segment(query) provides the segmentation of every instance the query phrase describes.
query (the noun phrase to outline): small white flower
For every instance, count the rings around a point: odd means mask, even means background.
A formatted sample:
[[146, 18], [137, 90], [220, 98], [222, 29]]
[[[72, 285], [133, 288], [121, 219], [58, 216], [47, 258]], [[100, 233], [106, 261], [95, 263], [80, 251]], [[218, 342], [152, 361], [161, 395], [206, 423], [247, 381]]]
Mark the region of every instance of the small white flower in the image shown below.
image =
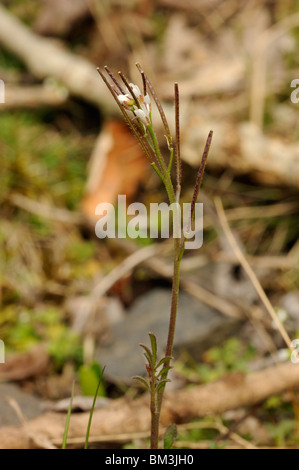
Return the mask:
[[135, 104], [135, 100], [128, 94], [120, 94], [119, 96], [118, 94], [118, 99], [122, 105], [124, 105], [127, 109], [131, 109], [131, 107]]
[[135, 95], [137, 99], [142, 99], [143, 97], [143, 95], [142, 95], [140, 90], [138, 86], [132, 83], [129, 83], [131, 89], [134, 94]]
[[[118, 95], [118, 99], [121, 105], [122, 105], [127, 109], [133, 112], [136, 117], [140, 120], [143, 125], [148, 126], [151, 124], [151, 103], [150, 98], [148, 94], [144, 95], [141, 92], [138, 86], [132, 83], [129, 83], [129, 89], [126, 89], [127, 93]], [[136, 100], [133, 98], [132, 93], [135, 96]]]
[[141, 122], [147, 126], [150, 125], [150, 117], [148, 112], [146, 110], [146, 113], [143, 109], [137, 108], [134, 109], [134, 113], [141, 121]]
[[144, 100], [146, 104], [147, 105], [151, 106], [151, 103], [150, 98], [148, 94], [148, 93], [144, 96]]

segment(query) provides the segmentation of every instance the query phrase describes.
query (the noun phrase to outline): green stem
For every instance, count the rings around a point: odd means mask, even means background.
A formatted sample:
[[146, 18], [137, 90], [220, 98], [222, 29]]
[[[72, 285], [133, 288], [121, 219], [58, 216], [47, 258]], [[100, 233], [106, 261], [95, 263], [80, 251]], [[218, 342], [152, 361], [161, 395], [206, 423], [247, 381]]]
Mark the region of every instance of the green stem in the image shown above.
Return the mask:
[[152, 125], [149, 125], [147, 128], [153, 144], [155, 154], [160, 167], [164, 185], [167, 192], [170, 204], [175, 203], [176, 201], [175, 193], [169, 172], [163, 157], [161, 153], [159, 145], [154, 131]]
[[174, 339], [176, 320], [179, 290], [180, 268], [180, 263], [181, 259], [179, 239], [175, 239], [175, 253], [173, 269], [172, 297], [171, 306], [170, 318], [168, 338], [166, 349], [166, 356], [172, 357]]
[[[173, 350], [175, 332], [177, 313], [179, 290], [180, 268], [180, 263], [183, 253], [183, 249], [178, 238], [174, 239], [174, 261], [173, 270], [172, 293], [170, 317], [167, 343], [165, 356], [171, 357]], [[151, 403], [155, 405], [151, 410], [152, 415], [151, 426], [151, 449], [158, 449], [158, 442], [160, 418], [162, 404], [166, 381], [163, 386], [158, 390], [157, 397], [153, 397], [152, 393], [156, 393], [152, 390], [151, 397]], [[168, 376], [168, 368], [166, 372], [161, 376], [161, 380], [166, 380]], [[170, 364], [170, 358], [163, 366], [167, 368]]]
[[160, 414], [157, 399], [155, 387], [155, 380], [154, 371], [152, 371], [151, 384], [151, 402], [150, 406], [151, 410], [151, 449], [158, 449], [159, 432], [159, 428]]
[[164, 177], [160, 171], [155, 163], [153, 163], [155, 162], [151, 163], [151, 165], [159, 177], [162, 181], [165, 186], [166, 186], [166, 185]]
[[[174, 341], [176, 322], [178, 301], [179, 289], [180, 267], [180, 262], [184, 251], [179, 238], [174, 238], [174, 257], [171, 306], [169, 325], [168, 336], [166, 350], [166, 356], [171, 357], [172, 355]], [[171, 166], [166, 166], [164, 159], [160, 151], [160, 148], [153, 128], [150, 124], [147, 128], [152, 141], [153, 147], [161, 172], [158, 172], [163, 182], [168, 195], [170, 205], [176, 202], [178, 203], [179, 194], [176, 195], [171, 178], [170, 171]], [[154, 388], [151, 388], [151, 449], [158, 449], [158, 444], [160, 417], [162, 403], [166, 382], [159, 389], [158, 393]], [[167, 380], [168, 374], [168, 368], [170, 364], [170, 359], [165, 363], [166, 371], [161, 377], [161, 380]], [[171, 159], [172, 163], [173, 152], [172, 150]]]
[[[172, 293], [171, 307], [169, 325], [168, 336], [166, 350], [166, 356], [171, 357], [172, 355], [174, 341], [176, 322], [178, 301], [179, 289], [180, 267], [180, 263], [183, 253], [183, 248], [181, 245], [179, 238], [174, 238], [174, 261], [173, 270]], [[158, 443], [160, 416], [162, 403], [166, 383], [161, 387], [157, 393], [155, 389], [151, 389], [151, 449], [158, 449]], [[170, 204], [177, 202], [176, 196], [171, 179], [170, 172], [166, 165], [158, 144], [156, 136], [153, 130], [152, 126], [148, 126], [148, 131], [153, 144], [155, 154], [161, 170], [160, 176], [163, 182], [167, 192]], [[168, 368], [166, 372], [161, 376], [161, 380], [166, 380], [168, 375]], [[170, 364], [170, 358], [165, 365], [167, 368]]]
[[[179, 239], [174, 239], [174, 258], [173, 271], [172, 290], [172, 294], [170, 315], [168, 335], [167, 343], [166, 348], [166, 356], [172, 357], [176, 324], [177, 313], [178, 305], [179, 287], [180, 275], [180, 265], [182, 254]], [[160, 414], [165, 387], [166, 383], [159, 391], [158, 396], [158, 404], [159, 414]], [[162, 375], [161, 379], [167, 379], [168, 374], [168, 370]], [[165, 363], [165, 367], [169, 367], [170, 363], [170, 359]]]
[[168, 168], [168, 172], [170, 175], [170, 173], [172, 166], [174, 153], [174, 149], [173, 148], [169, 148], [170, 152], [170, 156]]

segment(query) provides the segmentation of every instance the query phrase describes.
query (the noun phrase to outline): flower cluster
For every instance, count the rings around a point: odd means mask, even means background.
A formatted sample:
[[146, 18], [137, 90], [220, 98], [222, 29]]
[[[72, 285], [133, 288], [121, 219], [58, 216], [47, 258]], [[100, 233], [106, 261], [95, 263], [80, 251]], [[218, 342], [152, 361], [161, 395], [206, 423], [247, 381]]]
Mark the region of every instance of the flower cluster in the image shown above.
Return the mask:
[[133, 113], [141, 122], [143, 125], [147, 126], [151, 125], [151, 100], [147, 92], [144, 96], [141, 92], [138, 86], [132, 83], [129, 83], [130, 91], [124, 94], [118, 94], [117, 98], [122, 105], [127, 109], [133, 112]]

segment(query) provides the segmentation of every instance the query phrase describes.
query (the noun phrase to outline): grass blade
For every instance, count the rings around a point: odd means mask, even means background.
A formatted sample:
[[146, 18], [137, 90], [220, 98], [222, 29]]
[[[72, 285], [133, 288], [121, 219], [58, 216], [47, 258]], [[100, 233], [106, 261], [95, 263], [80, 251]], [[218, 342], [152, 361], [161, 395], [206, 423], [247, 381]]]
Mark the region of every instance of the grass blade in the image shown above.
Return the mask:
[[67, 437], [69, 426], [71, 414], [72, 409], [72, 405], [74, 394], [75, 386], [75, 382], [73, 382], [71, 397], [70, 403], [66, 419], [65, 427], [64, 432], [63, 440], [61, 449], [66, 449]]
[[97, 397], [97, 396], [99, 389], [103, 376], [105, 368], [105, 366], [104, 366], [101, 372], [97, 386], [94, 396], [93, 402], [92, 405], [90, 412], [85, 439], [85, 442], [84, 449], [88, 449], [88, 444], [90, 431], [92, 419], [93, 414]]

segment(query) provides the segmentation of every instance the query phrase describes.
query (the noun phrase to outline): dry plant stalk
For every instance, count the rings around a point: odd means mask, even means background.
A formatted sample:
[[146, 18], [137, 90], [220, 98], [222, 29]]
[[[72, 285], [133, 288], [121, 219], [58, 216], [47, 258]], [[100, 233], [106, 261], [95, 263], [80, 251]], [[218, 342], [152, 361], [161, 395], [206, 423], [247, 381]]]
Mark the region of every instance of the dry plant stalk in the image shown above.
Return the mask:
[[254, 272], [250, 266], [241, 250], [238, 245], [232, 233], [228, 224], [222, 204], [221, 200], [219, 198], [215, 198], [215, 204], [220, 223], [227, 238], [232, 248], [235, 255], [251, 281], [255, 289], [267, 311], [271, 317], [286, 344], [287, 348], [290, 348], [294, 353], [297, 350], [293, 347], [292, 342], [287, 332], [278, 317], [272, 305], [264, 291]]

